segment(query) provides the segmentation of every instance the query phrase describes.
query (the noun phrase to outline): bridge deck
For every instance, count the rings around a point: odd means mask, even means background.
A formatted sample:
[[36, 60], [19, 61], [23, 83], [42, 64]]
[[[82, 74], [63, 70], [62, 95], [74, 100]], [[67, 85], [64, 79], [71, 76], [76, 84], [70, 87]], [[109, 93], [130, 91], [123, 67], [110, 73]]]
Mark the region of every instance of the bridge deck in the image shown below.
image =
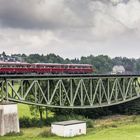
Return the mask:
[[69, 77], [74, 78], [83, 78], [81, 77], [85, 78], [84, 77], [86, 78], [90, 77], [95, 78], [99, 78], [99, 77], [103, 78], [106, 77], [104, 78], [115, 77], [113, 78], [117, 77], [115, 78], [120, 77], [140, 77], [140, 74], [136, 74], [126, 75], [122, 74], [124, 75], [117, 75], [101, 74], [48, 74], [44, 75], [38, 74], [29, 74], [31, 75], [27, 74], [26, 75], [24, 74], [20, 74], [16, 75], [15, 74], [11, 75], [0, 75], [0, 78], [11, 78], [9, 79], [14, 78], [12, 79], [17, 78], [71, 78]]

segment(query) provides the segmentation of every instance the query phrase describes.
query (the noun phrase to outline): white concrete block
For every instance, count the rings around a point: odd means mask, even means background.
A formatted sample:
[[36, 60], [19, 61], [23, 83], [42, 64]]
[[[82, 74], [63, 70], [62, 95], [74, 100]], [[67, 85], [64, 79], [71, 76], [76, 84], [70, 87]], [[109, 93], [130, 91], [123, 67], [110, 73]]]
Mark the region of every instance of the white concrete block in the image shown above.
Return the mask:
[[51, 131], [54, 135], [55, 134], [59, 136], [66, 137], [72, 137], [78, 135], [86, 134], [86, 122], [84, 121], [72, 120], [70, 121], [56, 122], [51, 125]]
[[20, 132], [19, 125], [18, 113], [17, 108], [17, 104], [8, 103], [6, 104], [0, 104], [0, 135], [2, 136], [8, 133], [15, 132], [15, 133]]

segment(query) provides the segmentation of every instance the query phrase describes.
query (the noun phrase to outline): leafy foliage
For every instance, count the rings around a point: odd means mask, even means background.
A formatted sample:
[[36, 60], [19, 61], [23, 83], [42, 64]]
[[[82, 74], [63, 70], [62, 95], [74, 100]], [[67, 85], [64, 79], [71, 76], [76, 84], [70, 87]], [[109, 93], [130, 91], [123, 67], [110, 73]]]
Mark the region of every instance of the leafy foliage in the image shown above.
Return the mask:
[[94, 126], [93, 120], [87, 118], [81, 115], [75, 115], [77, 114], [70, 115], [66, 114], [68, 115], [60, 115], [60, 114], [53, 117], [50, 117], [46, 119], [44, 117], [40, 122], [40, 119], [38, 118], [34, 118], [24, 117], [20, 118], [20, 127], [24, 128], [35, 127], [35, 126], [42, 127], [48, 125], [46, 126], [50, 126], [51, 124], [51, 123], [59, 121], [74, 120], [83, 120], [87, 122], [87, 127], [89, 128], [93, 128]]

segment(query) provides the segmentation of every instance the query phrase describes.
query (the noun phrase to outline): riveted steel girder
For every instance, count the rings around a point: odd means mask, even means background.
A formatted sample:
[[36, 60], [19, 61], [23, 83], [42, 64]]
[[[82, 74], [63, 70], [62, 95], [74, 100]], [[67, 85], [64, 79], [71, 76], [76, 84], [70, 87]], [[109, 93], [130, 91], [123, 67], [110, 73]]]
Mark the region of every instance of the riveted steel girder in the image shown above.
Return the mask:
[[139, 76], [105, 76], [101, 75], [102, 76], [56, 76], [50, 77], [52, 76], [32, 77], [9, 77], [1, 78], [0, 83], [0, 100], [4, 100], [22, 103], [34, 105], [53, 107], [62, 108], [95, 108], [114, 105], [130, 101], [140, 97], [140, 81]]

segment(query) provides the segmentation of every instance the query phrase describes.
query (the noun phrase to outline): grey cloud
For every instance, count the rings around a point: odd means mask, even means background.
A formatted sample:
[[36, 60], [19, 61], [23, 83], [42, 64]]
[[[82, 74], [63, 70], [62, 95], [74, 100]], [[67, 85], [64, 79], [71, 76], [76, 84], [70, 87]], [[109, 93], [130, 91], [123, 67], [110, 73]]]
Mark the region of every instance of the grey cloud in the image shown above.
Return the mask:
[[[10, 50], [21, 52], [27, 53], [31, 52], [40, 53], [49, 52], [58, 53], [67, 56], [74, 55], [78, 56], [83, 55], [87, 55], [91, 53], [99, 54], [104, 53], [112, 55], [121, 54], [121, 47], [123, 54], [127, 49], [125, 48], [135, 45], [137, 50], [140, 43], [139, 39], [140, 33], [140, 0], [0, 0], [0, 46], [4, 47], [0, 48], [1, 52], [5, 47], [6, 51]], [[132, 50], [133, 49], [128, 49], [131, 53]], [[113, 51], [109, 50], [113, 49]]]
[[0, 20], [1, 26], [5, 27], [20, 28], [30, 29], [35, 28], [43, 28], [47, 27], [48, 28], [54, 25], [50, 22], [52, 21], [40, 21], [38, 18], [39, 14], [38, 16], [36, 12], [35, 11], [35, 6], [39, 4], [40, 0], [35, 0], [37, 1], [31, 0], [13, 0], [0, 0]]
[[[68, 26], [69, 27], [73, 27], [73, 26], [77, 27], [80, 26], [84, 26], [82, 15], [83, 17], [83, 14], [87, 15], [85, 11], [86, 11], [87, 7], [80, 7], [80, 6], [84, 5], [79, 1], [75, 2], [76, 1], [64, 0], [56, 0], [58, 1], [51, 0], [47, 1], [47, 0], [22, 0], [1, 0], [0, 3], [0, 22], [3, 27], [22, 28], [27, 28], [32, 29], [30, 28], [43, 29], [64, 28]], [[86, 9], [82, 12], [80, 12], [82, 8]], [[82, 4], [78, 5], [78, 3], [80, 3]], [[79, 11], [78, 8], [78, 6], [79, 7]]]
[[127, 0], [77, 0], [21, 0], [0, 0], [0, 22], [3, 27], [22, 28], [29, 29], [33, 28], [40, 29], [44, 29], [71, 28], [81, 28], [93, 26], [94, 22], [90, 20], [94, 15], [94, 13], [90, 11], [90, 9], [89, 8], [92, 2], [99, 1], [104, 4], [107, 5], [111, 3], [113, 4], [125, 3], [129, 1]]
[[[27, 29], [33, 29], [56, 30], [60, 30], [65, 32], [65, 31], [73, 29], [76, 33], [78, 29], [79, 30], [83, 30], [86, 33], [90, 32], [90, 30], [94, 31], [94, 28], [97, 32], [97, 28], [103, 20], [106, 24], [109, 23], [105, 26], [110, 26], [109, 21], [113, 22], [112, 25], [114, 22], [114, 25], [119, 24], [119, 27], [122, 26], [121, 28], [128, 28], [124, 30], [126, 30], [137, 28], [139, 27], [137, 25], [135, 28], [135, 21], [139, 22], [140, 20], [140, 15], [134, 15], [133, 10], [135, 13], [135, 8], [137, 9], [136, 10], [140, 10], [140, 4], [139, 2], [139, 7], [134, 6], [134, 5], [137, 1], [138, 4], [138, 0], [21, 0], [0, 0], [0, 26], [5, 27]], [[127, 11], [129, 15], [136, 16], [137, 17], [133, 20], [129, 19], [131, 17], [127, 17]], [[128, 19], [132, 22], [132, 25], [129, 25]], [[110, 27], [106, 27], [107, 30]], [[100, 17], [98, 19], [97, 15]], [[133, 9], [130, 8], [133, 6]], [[102, 21], [97, 20], [99, 19]]]

